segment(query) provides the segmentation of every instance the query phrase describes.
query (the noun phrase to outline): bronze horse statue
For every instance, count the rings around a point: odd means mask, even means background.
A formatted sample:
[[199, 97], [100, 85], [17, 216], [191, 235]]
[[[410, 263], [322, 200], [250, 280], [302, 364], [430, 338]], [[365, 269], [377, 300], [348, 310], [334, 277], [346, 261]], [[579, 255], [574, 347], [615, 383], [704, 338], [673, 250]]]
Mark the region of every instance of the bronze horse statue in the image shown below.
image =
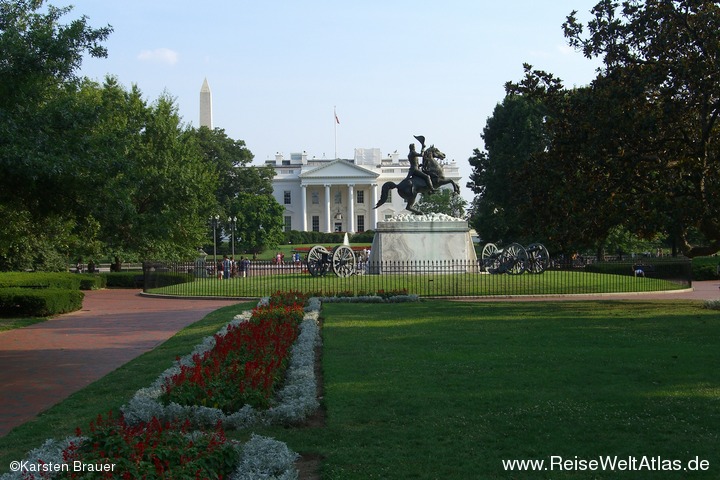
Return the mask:
[[[434, 191], [422, 177], [409, 175], [397, 185], [391, 181], [383, 184], [381, 192], [381, 196], [377, 204], [374, 208], [376, 209], [385, 203], [388, 198], [388, 192], [392, 189], [396, 188], [400, 196], [407, 202], [406, 209], [418, 215], [424, 214], [413, 207], [417, 198], [417, 193], [426, 194]], [[438, 188], [443, 185], [452, 184], [455, 194], [460, 194], [460, 187], [451, 179], [444, 177], [444, 173], [442, 167], [436, 159], [441, 160], [445, 158], [445, 154], [432, 145], [423, 151], [423, 156], [422, 171], [429, 175], [432, 181], [434, 187]]]

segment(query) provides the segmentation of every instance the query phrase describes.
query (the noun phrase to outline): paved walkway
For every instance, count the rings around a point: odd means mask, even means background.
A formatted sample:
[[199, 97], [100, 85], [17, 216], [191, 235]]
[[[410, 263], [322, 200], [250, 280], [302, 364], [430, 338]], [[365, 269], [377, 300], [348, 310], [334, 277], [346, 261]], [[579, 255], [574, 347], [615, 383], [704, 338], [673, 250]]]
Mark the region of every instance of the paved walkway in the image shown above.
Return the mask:
[[[163, 342], [184, 327], [199, 320], [215, 309], [237, 303], [237, 300], [171, 299], [142, 297], [137, 290], [103, 290], [86, 292], [82, 310], [24, 328], [0, 333], [0, 436], [6, 435], [11, 429], [24, 423], [75, 392]], [[694, 282], [694, 290], [675, 293], [621, 294], [594, 296], [529, 297], [495, 298], [491, 300], [530, 300], [534, 301], [602, 299], [688, 299], [697, 300], [720, 299], [720, 281]]]
[[86, 292], [82, 310], [27, 327], [0, 333], [0, 436], [6, 435], [11, 429], [24, 423], [70, 395], [168, 339], [178, 331], [220, 307], [235, 304], [238, 300], [217, 300], [165, 299], [142, 297], [139, 290], [110, 289]]

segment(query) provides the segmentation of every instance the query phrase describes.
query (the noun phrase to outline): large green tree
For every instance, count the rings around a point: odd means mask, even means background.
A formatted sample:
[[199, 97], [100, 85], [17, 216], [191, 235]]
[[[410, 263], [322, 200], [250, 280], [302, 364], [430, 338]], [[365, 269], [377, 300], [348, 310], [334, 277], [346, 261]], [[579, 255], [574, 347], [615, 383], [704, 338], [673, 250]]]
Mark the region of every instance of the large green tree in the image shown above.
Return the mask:
[[[615, 1], [601, 0], [592, 10], [593, 19], [583, 26], [572, 12], [563, 27], [570, 44], [589, 57], [601, 57], [604, 64], [588, 87], [566, 89], [559, 78], [526, 65], [524, 79], [506, 86], [508, 95], [541, 104], [545, 142], [542, 150], [526, 155], [509, 145], [501, 150], [511, 153], [510, 170], [501, 174], [510, 192], [490, 189], [487, 161], [503, 161], [492, 138], [486, 138], [487, 153], [477, 152], [474, 161], [479, 179], [473, 181], [477, 197], [473, 209], [487, 219], [488, 211], [508, 213], [491, 202], [509, 203], [506, 199], [522, 192], [510, 217], [529, 224], [537, 234], [543, 232], [559, 249], [597, 247], [601, 249], [618, 228], [647, 239], [666, 234], [690, 257], [720, 251], [720, 171], [718, 118], [720, 111], [720, 10], [717, 2], [690, 0]], [[518, 125], [499, 126], [499, 131], [517, 131]], [[534, 218], [527, 206], [538, 205]]]
[[93, 238], [98, 229], [97, 221], [76, 214], [76, 195], [87, 171], [84, 158], [72, 154], [78, 126], [87, 124], [90, 112], [78, 107], [74, 94], [79, 80], [75, 74], [85, 54], [103, 58], [107, 53], [102, 44], [112, 30], [109, 26], [97, 29], [90, 27], [85, 16], [64, 25], [60, 21], [72, 8], [43, 7], [44, 0], [0, 0], [0, 213], [4, 221], [0, 224], [0, 269], [61, 269], [70, 250], [91, 252], [98, 246]]
[[551, 173], [545, 168], [534, 169], [533, 155], [544, 150], [548, 144], [544, 132], [544, 109], [540, 102], [518, 95], [509, 95], [496, 106], [483, 131], [485, 150], [475, 149], [474, 154], [469, 160], [473, 170], [467, 185], [476, 195], [472, 210], [471, 224], [483, 238], [493, 242], [537, 241], [540, 234], [533, 223], [535, 216], [525, 214], [528, 210], [544, 208], [546, 192], [539, 190], [544, 198], [535, 198], [536, 191], [545, 176]]
[[105, 56], [106, 52], [100, 44], [110, 32], [110, 28], [91, 29], [85, 17], [63, 25], [60, 18], [71, 12], [70, 8], [43, 7], [43, 1], [0, 1], [0, 201], [0, 269], [59, 269], [75, 256], [93, 256], [100, 253], [147, 258], [180, 258], [190, 254], [205, 238], [205, 211], [216, 207], [217, 179], [197, 143], [188, 140], [173, 100], [165, 95], [149, 105], [136, 85], [127, 91], [111, 77], [102, 85], [75, 77], [83, 55]]
[[[711, 254], [720, 250], [720, 130], [717, 123], [720, 112], [720, 6], [717, 1], [689, 0], [610, 1], [602, 0], [592, 9], [593, 19], [585, 25], [579, 22], [574, 11], [564, 25], [566, 38], [588, 57], [601, 57], [604, 65], [598, 79], [620, 95], [613, 98], [606, 113], [615, 126], [607, 132], [613, 134], [617, 145], [617, 156], [633, 166], [634, 173], [628, 180], [628, 214], [643, 220], [636, 230], [663, 228], [678, 240], [683, 253], [690, 256]], [[639, 129], [642, 135], [632, 134]]]
[[[236, 251], [258, 253], [268, 248], [275, 248], [283, 237], [283, 207], [274, 199], [272, 183], [275, 171], [271, 166], [258, 167], [250, 164], [253, 159], [251, 151], [247, 149], [244, 141], [229, 138], [223, 129], [202, 127], [187, 131], [187, 137], [196, 143], [202, 152], [204, 160], [217, 180], [216, 198], [217, 206], [207, 212], [209, 217], [219, 216], [218, 229], [215, 236], [218, 246], [224, 239], [232, 241], [231, 235], [235, 235]], [[232, 217], [237, 219], [233, 231], [231, 222], [226, 220]], [[208, 238], [212, 238], [212, 230], [209, 222]]]

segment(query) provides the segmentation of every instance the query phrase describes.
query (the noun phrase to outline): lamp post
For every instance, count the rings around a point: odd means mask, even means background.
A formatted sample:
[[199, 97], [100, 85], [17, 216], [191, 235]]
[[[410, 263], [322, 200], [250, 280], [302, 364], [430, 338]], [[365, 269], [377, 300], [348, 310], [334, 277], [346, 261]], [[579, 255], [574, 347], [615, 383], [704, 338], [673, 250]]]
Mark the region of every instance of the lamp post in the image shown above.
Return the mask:
[[219, 219], [219, 215], [216, 215], [210, 218], [210, 219], [213, 229], [213, 260], [216, 267], [217, 264], [217, 254], [216, 233], [218, 225]]
[[234, 251], [235, 241], [235, 230], [237, 219], [236, 215], [228, 218], [228, 222], [229, 222], [231, 227], [231, 231], [232, 253], [231, 253], [233, 261], [234, 261], [234, 257], [235, 253]]

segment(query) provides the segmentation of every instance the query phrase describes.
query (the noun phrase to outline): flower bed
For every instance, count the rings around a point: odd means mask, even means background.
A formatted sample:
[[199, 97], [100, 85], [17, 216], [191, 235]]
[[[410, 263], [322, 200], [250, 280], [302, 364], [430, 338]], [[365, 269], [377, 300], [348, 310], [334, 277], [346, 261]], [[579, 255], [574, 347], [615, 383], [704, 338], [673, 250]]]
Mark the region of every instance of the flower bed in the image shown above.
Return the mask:
[[[0, 480], [56, 478], [228, 478], [238, 480], [261, 478], [293, 479], [298, 477], [294, 464], [298, 456], [282, 442], [255, 435], [245, 444], [226, 440], [224, 433], [225, 428], [243, 428], [260, 423], [289, 423], [301, 421], [318, 408], [315, 367], [315, 348], [320, 340], [318, 321], [322, 301], [418, 301], [415, 295], [310, 298], [302, 311], [292, 306], [305, 298], [301, 294], [289, 292], [275, 295], [252, 311], [239, 315], [215, 335], [208, 337], [188, 355], [179, 359], [149, 387], [138, 391], [119, 416], [100, 416], [91, 424], [87, 437], [78, 430], [77, 435], [61, 441], [51, 440], [29, 453], [22, 463], [26, 470], [0, 475]], [[241, 402], [227, 394], [234, 381], [241, 398], [254, 402], [232, 412]], [[278, 387], [282, 363], [286, 365], [283, 387], [271, 395], [266, 387], [266, 381]], [[235, 375], [246, 371], [241, 359], [250, 358], [249, 377]], [[290, 336], [285, 326], [298, 326], [296, 334]], [[226, 380], [219, 380], [226, 369], [232, 373]], [[270, 341], [259, 338], [266, 333], [278, 341]], [[295, 340], [289, 348], [285, 345], [291, 336]], [[241, 344], [244, 337], [254, 346]], [[78, 472], [74, 468], [76, 463], [82, 467]], [[213, 405], [209, 406], [206, 398], [211, 398]]]
[[[77, 435], [61, 441], [49, 440], [38, 449], [31, 451], [15, 472], [3, 475], [0, 479], [85, 478], [227, 478], [236, 479], [267, 478], [290, 479], [298, 477], [294, 464], [298, 456], [283, 443], [255, 435], [245, 444], [225, 439], [223, 425], [238, 428], [260, 421], [292, 421], [301, 419], [318, 407], [314, 371], [314, 348], [319, 340], [318, 317], [319, 301], [304, 314], [302, 306], [306, 298], [291, 292], [272, 296], [270, 301], [236, 318], [214, 336], [208, 338], [189, 355], [180, 359], [156, 381], [153, 387], [139, 391], [120, 416], [99, 416], [90, 426], [88, 436], [84, 437], [78, 428]], [[285, 373], [286, 382], [273, 399], [271, 394]], [[221, 407], [230, 410], [250, 401], [237, 412], [227, 415]], [[208, 408], [208, 399], [216, 405]]]
[[[277, 384], [280, 376], [277, 370], [271, 372], [267, 366], [278, 364], [275, 347], [262, 349], [268, 362], [251, 363], [251, 367], [240, 366], [240, 360], [229, 361], [230, 371], [225, 372], [228, 376], [227, 381], [203, 379], [204, 368], [211, 372], [216, 370], [214, 350], [224, 351], [229, 342], [235, 342], [237, 335], [248, 335], [249, 331], [241, 328], [252, 323], [252, 317], [259, 312], [274, 318], [280, 310], [266, 307], [262, 305], [251, 312], [245, 312], [238, 316], [214, 336], [209, 337], [190, 354], [178, 360], [149, 387], [139, 390], [129, 403], [122, 408], [127, 422], [134, 423], [146, 423], [154, 417], [164, 421], [190, 421], [193, 426], [200, 428], [213, 426], [220, 422], [226, 429], [242, 429], [258, 423], [284, 423], [301, 421], [318, 407], [314, 369], [314, 349], [320, 340], [318, 321], [320, 302], [311, 300], [303, 315], [298, 309], [290, 309], [294, 322], [298, 315], [302, 315], [295, 341], [290, 348], [282, 387], [271, 397], [266, 387], [266, 381]], [[172, 386], [181, 380], [189, 385], [179, 397], [183, 400], [199, 393], [198, 401], [180, 403], [172, 395]], [[249, 399], [252, 403], [242, 403], [228, 395], [223, 402], [216, 401], [220, 394], [231, 393], [234, 385], [240, 394], [237, 398]], [[204, 399], [202, 392], [208, 390], [216, 400], [211, 403]], [[247, 370], [252, 376], [240, 379], [236, 374]], [[274, 296], [269, 302], [276, 307], [283, 301]], [[197, 384], [190, 382], [193, 376], [199, 376]], [[215, 385], [222, 386], [213, 391]], [[253, 332], [255, 327], [249, 327]]]
[[253, 312], [250, 320], [229, 326], [223, 335], [214, 335], [214, 347], [201, 354], [192, 355], [191, 364], [181, 364], [178, 373], [165, 378], [160, 399], [166, 405], [173, 402], [183, 405], [200, 405], [218, 408], [226, 413], [232, 413], [247, 404], [257, 408], [268, 408], [274, 388], [282, 378], [288, 362], [289, 351], [298, 334], [298, 328], [303, 316], [302, 306], [296, 305], [287, 307], [267, 305], [256, 308]]

